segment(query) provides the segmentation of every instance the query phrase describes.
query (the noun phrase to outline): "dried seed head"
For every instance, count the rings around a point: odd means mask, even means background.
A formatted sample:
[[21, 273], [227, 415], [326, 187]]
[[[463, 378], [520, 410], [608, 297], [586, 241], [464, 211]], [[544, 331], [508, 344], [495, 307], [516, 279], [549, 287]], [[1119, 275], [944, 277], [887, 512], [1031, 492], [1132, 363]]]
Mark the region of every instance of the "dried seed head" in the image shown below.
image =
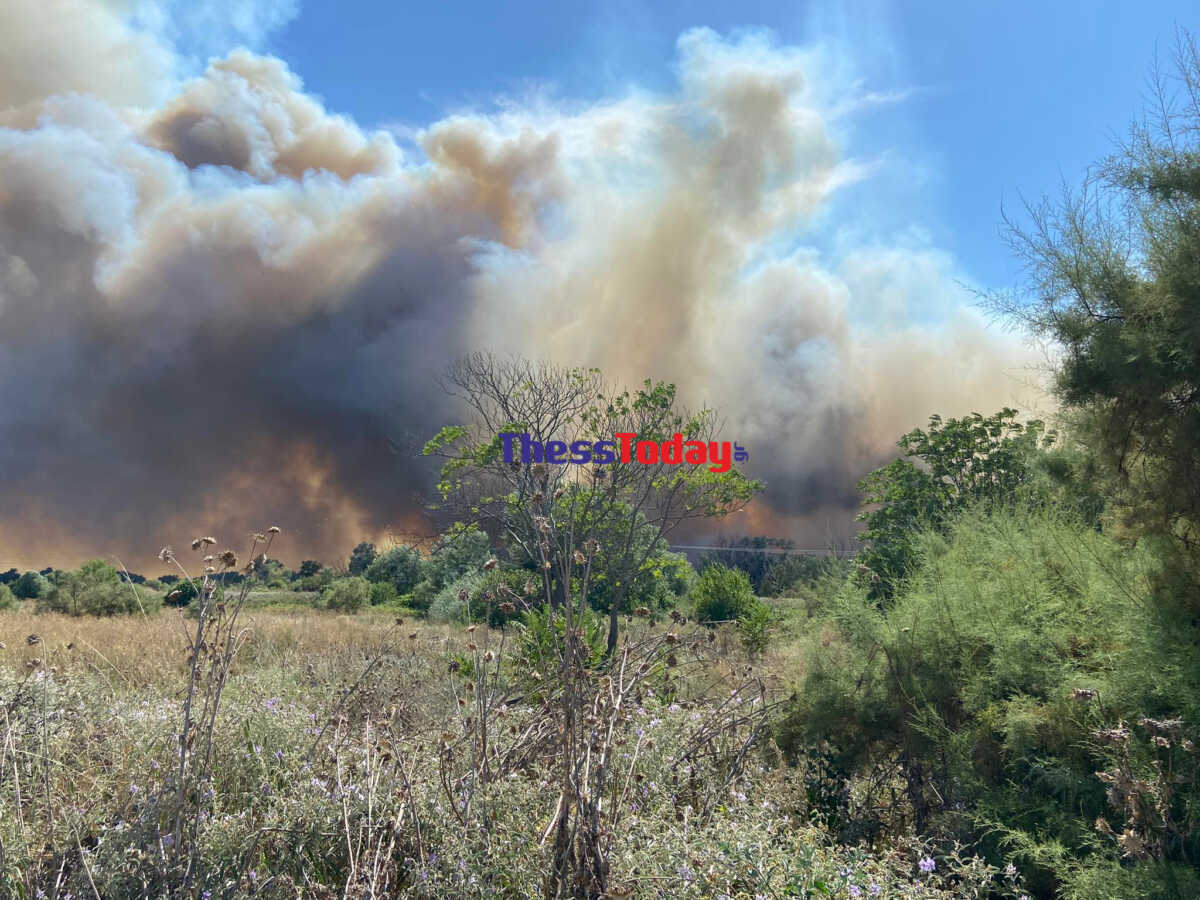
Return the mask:
[[466, 603], [469, 599], [469, 592], [465, 589], [461, 589], [458, 594], [458, 600], [463, 603]]
[[213, 555], [207, 555], [203, 557], [203, 562], [208, 563], [212, 563], [215, 558]]
[[574, 550], [573, 557], [575, 564], [582, 565], [586, 563], [586, 558], [582, 552], [578, 550]]
[[516, 612], [516, 606], [510, 602], [505, 602], [500, 604], [499, 609], [500, 612], [506, 615], [510, 615]]
[[469, 626], [466, 629], [468, 633], [472, 633], [476, 630], [477, 626], [477, 625], [473, 624]]
[[1073, 699], [1082, 702], [1086, 702], [1094, 699], [1097, 693], [1094, 689], [1088, 689], [1077, 688], [1073, 690]]
[[170, 562], [174, 557], [173, 552], [169, 546], [161, 549], [158, 555], [159, 559], [164, 562]]
[[219, 558], [223, 566], [227, 568], [232, 568], [237, 567], [238, 559], [235, 553], [231, 550], [227, 550], [220, 554]]
[[484, 657], [485, 661], [490, 662], [494, 660], [494, 653], [491, 651], [487, 651]]
[[536, 586], [532, 580], [527, 580], [524, 585], [523, 592], [528, 596], [532, 596], [536, 591]]
[[473, 651], [478, 650], [477, 644], [473, 642], [469, 642], [467, 645], [467, 649]]
[[215, 572], [215, 568], [211, 565], [205, 566], [204, 572], [207, 574], [211, 574]]
[[564, 489], [560, 487], [554, 492], [553, 496], [555, 500], [560, 499], [564, 493]]
[[42, 638], [38, 634], [34, 633], [27, 636], [26, 641], [27, 645], [32, 646], [36, 645], [42, 642]]
[[266, 537], [263, 533], [256, 533], [253, 537], [254, 543], [265, 541]]
[[540, 491], [533, 493], [532, 499], [536, 503], [540, 503], [544, 501], [544, 494]]
[[635, 616], [643, 618], [648, 618], [650, 615], [650, 610], [646, 607], [642, 606], [635, 609], [634, 612]]
[[191, 543], [191, 550], [196, 551], [200, 549], [203, 543], [201, 538], [195, 538]]
[[498, 564], [498, 559], [494, 558], [490, 558], [484, 563], [483, 568], [486, 571], [491, 570], [496, 568]]
[[408, 635], [409, 640], [416, 640], [418, 636], [418, 632], [413, 632]]
[[277, 526], [273, 525], [267, 529], [267, 533], [272, 535], [280, 533], [281, 529]]
[[467, 692], [473, 692], [475, 688], [475, 683], [472, 681], [468, 681], [465, 686]]

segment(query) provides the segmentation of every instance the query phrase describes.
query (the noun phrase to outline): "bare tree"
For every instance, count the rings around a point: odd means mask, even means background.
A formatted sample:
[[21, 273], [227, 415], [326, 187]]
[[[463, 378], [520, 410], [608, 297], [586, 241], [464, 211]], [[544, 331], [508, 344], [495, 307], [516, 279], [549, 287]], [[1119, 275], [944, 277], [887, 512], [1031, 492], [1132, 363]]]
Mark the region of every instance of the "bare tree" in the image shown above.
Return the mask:
[[[744, 506], [763, 486], [734, 469], [715, 473], [708, 466], [666, 461], [560, 465], [521, 459], [519, 446], [514, 461], [505, 461], [503, 434], [525, 434], [538, 443], [612, 441], [617, 434], [636, 434], [637, 439], [665, 443], [679, 433], [684, 441], [714, 441], [717, 421], [712, 410], [687, 411], [676, 404], [675, 385], [647, 381], [633, 393], [608, 384], [597, 369], [572, 368], [476, 353], [455, 364], [445, 377], [445, 389], [464, 403], [472, 422], [445, 428], [425, 447], [425, 453], [445, 458], [439, 492], [463, 519], [504, 537], [514, 556], [550, 571], [553, 584], [550, 603], [561, 606], [570, 592], [571, 549], [595, 538], [605, 550], [598, 564], [611, 585], [608, 644], [610, 655], [617, 645], [619, 614], [635, 578], [672, 530], [688, 519], [722, 516]], [[548, 531], [537, 523], [548, 521], [554, 526]]]

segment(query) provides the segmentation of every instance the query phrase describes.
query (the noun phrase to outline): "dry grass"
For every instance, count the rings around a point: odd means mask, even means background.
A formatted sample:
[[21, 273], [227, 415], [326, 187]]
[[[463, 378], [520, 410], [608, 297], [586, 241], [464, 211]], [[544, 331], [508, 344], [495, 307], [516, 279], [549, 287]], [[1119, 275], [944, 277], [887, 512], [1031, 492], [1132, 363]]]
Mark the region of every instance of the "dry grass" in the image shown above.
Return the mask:
[[[63, 674], [92, 673], [108, 680], [114, 687], [141, 688], [176, 679], [186, 671], [188, 628], [194, 621], [171, 609], [143, 618], [139, 616], [98, 618], [35, 613], [30, 609], [0, 611], [0, 667], [23, 668], [32, 659], [42, 659]], [[354, 616], [335, 614], [319, 610], [261, 610], [244, 616], [251, 635], [235, 661], [234, 671], [275, 665], [302, 664], [308, 658], [360, 653], [372, 646], [395, 620], [394, 615], [368, 612]], [[421, 642], [446, 645], [455, 630], [449, 626], [413, 622], [404, 626], [406, 633], [419, 633]], [[42, 642], [32, 645], [26, 642], [30, 635], [38, 635]]]

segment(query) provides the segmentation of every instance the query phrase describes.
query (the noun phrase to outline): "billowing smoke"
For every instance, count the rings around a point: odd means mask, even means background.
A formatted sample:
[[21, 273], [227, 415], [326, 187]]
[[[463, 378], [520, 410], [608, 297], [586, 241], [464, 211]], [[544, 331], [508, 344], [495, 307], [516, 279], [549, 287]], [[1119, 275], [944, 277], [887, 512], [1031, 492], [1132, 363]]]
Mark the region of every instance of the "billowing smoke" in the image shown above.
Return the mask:
[[600, 367], [619, 380], [676, 380], [688, 400], [721, 409], [727, 435], [751, 449], [750, 473], [768, 480], [768, 494], [748, 522], [805, 529], [819, 541], [848, 522], [855, 480], [881, 459], [897, 436], [935, 411], [952, 414], [1014, 402], [1013, 369], [1028, 359], [1017, 342], [986, 330], [966, 306], [952, 259], [917, 239], [842, 248], [834, 263], [804, 244], [806, 231], [838, 204], [838, 188], [869, 175], [869, 167], [843, 158], [814, 84], [813, 58], [752, 37], [729, 42], [701, 29], [679, 39], [677, 91], [562, 109], [537, 101], [505, 104], [497, 114], [452, 116], [428, 125], [408, 153], [388, 132], [369, 133], [324, 108], [281, 61], [240, 49], [213, 61], [198, 78], [180, 79], [184, 63], [158, 33], [130, 25], [115, 6], [94, 0], [59, 0], [53, 29], [41, 0], [14, 0], [0, 7], [0, 31], [10, 52], [0, 58], [0, 564], [70, 563], [91, 555], [119, 555], [132, 567], [146, 567], [159, 546], [211, 530], [230, 543], [269, 523], [286, 527], [285, 557], [335, 559], [361, 538], [422, 526], [429, 471], [412, 450], [455, 415], [433, 380], [453, 358], [477, 348]]

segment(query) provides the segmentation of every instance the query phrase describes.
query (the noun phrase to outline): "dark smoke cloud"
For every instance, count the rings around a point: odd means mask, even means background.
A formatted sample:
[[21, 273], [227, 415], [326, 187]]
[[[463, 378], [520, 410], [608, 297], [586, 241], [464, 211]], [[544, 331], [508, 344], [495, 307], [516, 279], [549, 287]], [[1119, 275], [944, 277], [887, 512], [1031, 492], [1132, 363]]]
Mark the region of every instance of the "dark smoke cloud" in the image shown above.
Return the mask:
[[[421, 158], [409, 160], [393, 138], [327, 112], [281, 61], [240, 50], [213, 61], [201, 77], [179, 82], [180, 60], [160, 38], [132, 27], [107, 3], [68, 0], [71, 27], [47, 28], [44, 4], [18, 0], [0, 9], [0, 32], [17, 52], [0, 57], [0, 563], [71, 563], [91, 555], [119, 555], [134, 568], [149, 568], [157, 547], [212, 530], [231, 543], [272, 522], [286, 527], [285, 557], [335, 559], [360, 538], [427, 527], [418, 495], [429, 488], [429, 469], [412, 450], [454, 415], [433, 379], [453, 358], [475, 347], [600, 366], [618, 379], [675, 379], [689, 399], [722, 409], [730, 436], [751, 446], [753, 474], [769, 479], [770, 495], [743, 520], [750, 526], [845, 532], [855, 481], [902, 432], [936, 409], [949, 414], [1012, 401], [1011, 369], [1025, 352], [963, 311], [953, 262], [918, 239], [851, 249], [832, 265], [814, 251], [766, 252], [835, 203], [837, 188], [869, 172], [841, 155], [810, 89], [812, 58], [750, 38], [730, 43], [702, 30], [681, 37], [677, 94], [629, 97], [565, 112], [534, 103], [435, 122], [419, 135]], [[910, 307], [918, 300], [937, 315], [913, 326]]]

